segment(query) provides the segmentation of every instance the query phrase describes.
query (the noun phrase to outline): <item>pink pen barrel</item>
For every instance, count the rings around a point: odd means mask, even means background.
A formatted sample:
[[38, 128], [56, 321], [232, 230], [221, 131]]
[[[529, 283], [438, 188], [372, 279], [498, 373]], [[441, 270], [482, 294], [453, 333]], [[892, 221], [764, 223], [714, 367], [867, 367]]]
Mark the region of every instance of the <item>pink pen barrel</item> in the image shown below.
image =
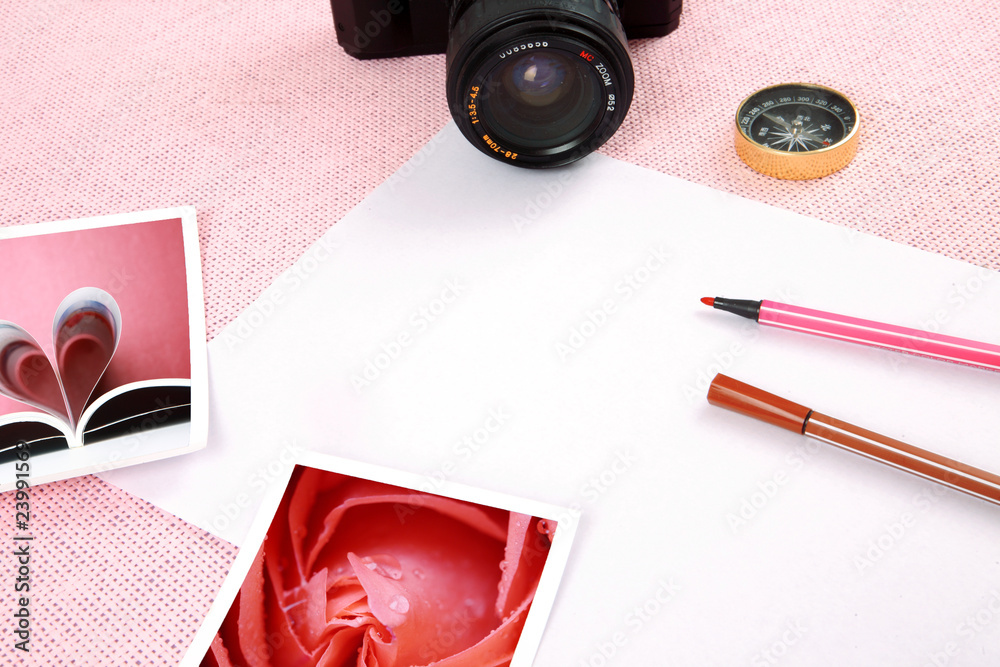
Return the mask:
[[767, 325], [891, 350], [1000, 372], [1000, 345], [981, 342], [858, 318], [764, 300], [759, 310], [759, 322]]

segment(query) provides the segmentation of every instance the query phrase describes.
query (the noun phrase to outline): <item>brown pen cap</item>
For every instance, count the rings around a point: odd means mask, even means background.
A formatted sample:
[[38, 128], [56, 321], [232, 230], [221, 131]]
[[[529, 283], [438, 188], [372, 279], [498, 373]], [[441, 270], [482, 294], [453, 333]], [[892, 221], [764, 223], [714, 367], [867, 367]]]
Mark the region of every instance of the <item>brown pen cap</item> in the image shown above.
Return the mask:
[[786, 429], [803, 434], [807, 419], [811, 413], [811, 409], [721, 374], [717, 374], [711, 383], [707, 398], [711, 404], [730, 409]]

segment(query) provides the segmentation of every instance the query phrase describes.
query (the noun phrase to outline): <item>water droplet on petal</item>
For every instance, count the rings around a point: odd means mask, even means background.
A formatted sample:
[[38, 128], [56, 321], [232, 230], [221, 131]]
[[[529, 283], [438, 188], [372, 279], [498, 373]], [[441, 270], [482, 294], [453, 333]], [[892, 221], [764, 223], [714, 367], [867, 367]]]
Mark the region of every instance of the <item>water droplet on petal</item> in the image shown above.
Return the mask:
[[401, 579], [403, 572], [398, 560], [391, 555], [383, 554], [362, 558], [361, 561], [366, 568], [382, 576], [397, 580]]
[[418, 568], [413, 570], [413, 572], [414, 576], [421, 580], [425, 579], [425, 575], [422, 570]]
[[396, 594], [388, 601], [388, 608], [395, 612], [405, 614], [409, 609], [409, 603], [406, 597]]

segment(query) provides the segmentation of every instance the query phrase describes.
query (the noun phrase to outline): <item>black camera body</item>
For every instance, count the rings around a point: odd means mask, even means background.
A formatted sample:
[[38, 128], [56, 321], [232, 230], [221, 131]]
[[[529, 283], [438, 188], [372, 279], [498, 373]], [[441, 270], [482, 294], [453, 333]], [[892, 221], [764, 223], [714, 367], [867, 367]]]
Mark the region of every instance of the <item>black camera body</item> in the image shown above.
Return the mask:
[[614, 0], [331, 0], [338, 41], [346, 52], [360, 59], [446, 53], [446, 97], [452, 116], [465, 137], [482, 152], [498, 160], [522, 167], [555, 167], [578, 160], [606, 142], [620, 126], [630, 106], [635, 82], [627, 39], [664, 36], [678, 26], [682, 0], [621, 0], [621, 6]]
[[[338, 42], [347, 53], [359, 59], [368, 59], [445, 53], [448, 42], [450, 17], [454, 3], [449, 0], [331, 0], [333, 14]], [[665, 36], [677, 27], [682, 9], [682, 0], [619, 0], [618, 5], [619, 18], [628, 39], [648, 38]]]

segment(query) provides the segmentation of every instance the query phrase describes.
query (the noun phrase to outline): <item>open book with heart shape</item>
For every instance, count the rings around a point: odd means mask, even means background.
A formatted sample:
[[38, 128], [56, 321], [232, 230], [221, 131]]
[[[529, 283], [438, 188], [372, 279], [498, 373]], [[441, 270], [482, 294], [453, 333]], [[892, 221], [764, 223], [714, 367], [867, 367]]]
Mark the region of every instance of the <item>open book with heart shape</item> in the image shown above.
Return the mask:
[[194, 208], [173, 209], [0, 229], [0, 407], [0, 492], [16, 479], [13, 467], [28, 450], [33, 484], [170, 456], [203, 447], [207, 436], [207, 361], [199, 247]]
[[98, 288], [88, 287], [76, 290], [65, 298], [56, 311], [52, 329], [54, 359], [50, 359], [30, 333], [14, 323], [0, 320], [0, 393], [43, 411], [55, 419], [50, 421], [41, 414], [34, 418], [61, 431], [45, 439], [64, 437], [70, 447], [118, 435], [135, 422], [152, 419], [162, 423], [190, 419], [190, 380], [167, 379], [129, 384], [91, 399], [100, 380], [113, 358], [122, 330], [122, 314], [113, 296]]

